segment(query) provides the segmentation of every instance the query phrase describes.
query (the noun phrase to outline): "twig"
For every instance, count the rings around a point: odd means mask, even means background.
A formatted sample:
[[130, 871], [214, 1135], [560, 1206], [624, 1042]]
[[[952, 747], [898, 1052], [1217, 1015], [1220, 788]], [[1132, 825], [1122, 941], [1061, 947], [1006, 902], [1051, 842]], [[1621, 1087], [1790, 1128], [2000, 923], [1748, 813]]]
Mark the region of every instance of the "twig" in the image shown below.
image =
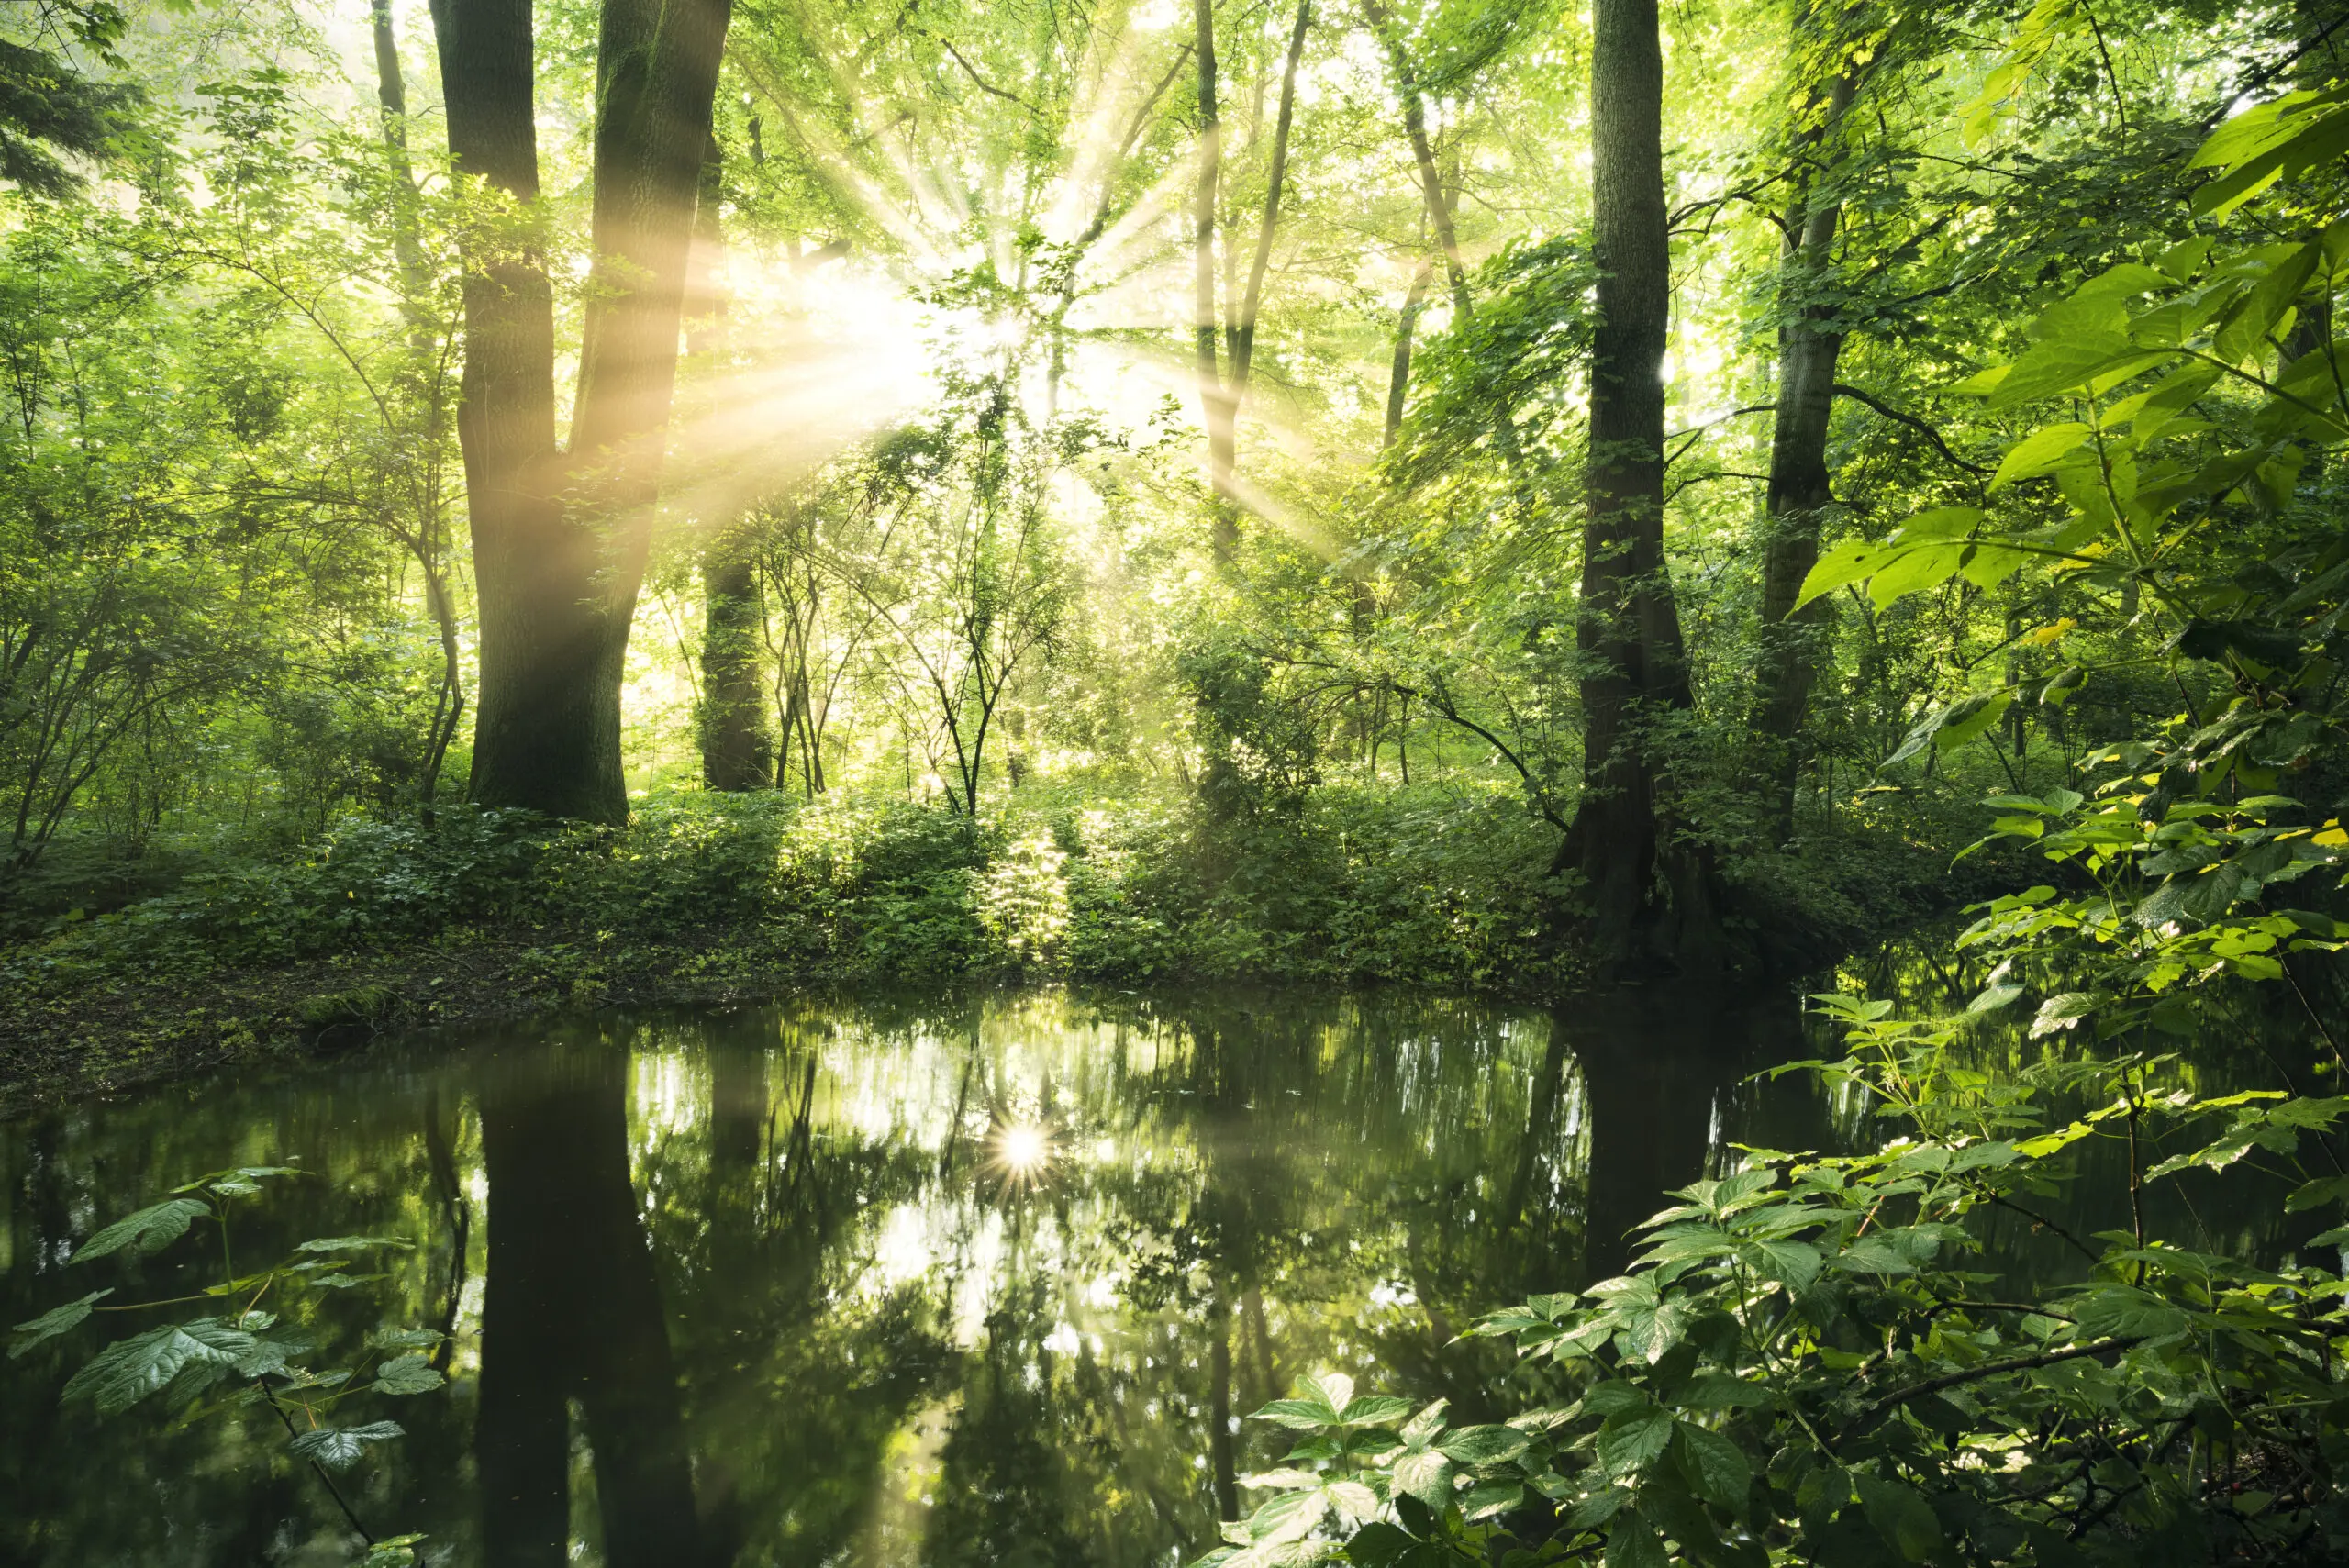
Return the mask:
[[1834, 384], [1831, 388], [1832, 393], [1859, 402], [1886, 417], [1908, 426], [1922, 433], [1949, 462], [1978, 475], [1989, 474], [1991, 470], [1961, 458], [1950, 449], [1937, 429], [1920, 418], [1890, 406], [1858, 388], [1843, 384]]
[[[309, 1463], [351, 1526], [372, 1550], [376, 1540], [360, 1521], [322, 1465], [313, 1458]], [[291, 1439], [299, 1435], [288, 1413], [263, 1379], [257, 1376], [253, 1380], [273, 1410], [278, 1414]]]
[[2011, 1372], [2031, 1370], [2129, 1348], [2143, 1341], [2143, 1336], [2118, 1336], [2044, 1353], [2005, 1358], [1930, 1379], [1884, 1396], [1863, 1406], [1860, 1414], [1866, 1415], [1949, 1387]]

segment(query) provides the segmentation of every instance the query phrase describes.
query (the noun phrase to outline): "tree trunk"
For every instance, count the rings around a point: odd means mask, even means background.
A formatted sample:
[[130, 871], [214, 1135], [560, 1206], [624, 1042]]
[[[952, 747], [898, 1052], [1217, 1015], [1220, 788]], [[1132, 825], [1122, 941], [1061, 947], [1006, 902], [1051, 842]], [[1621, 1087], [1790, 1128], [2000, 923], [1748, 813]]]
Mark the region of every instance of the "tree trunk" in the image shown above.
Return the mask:
[[[687, 244], [730, 0], [604, 0], [599, 43], [592, 233], [595, 254], [569, 453], [554, 443], [552, 300], [542, 256], [522, 223], [468, 255], [464, 290], [467, 350], [460, 434], [469, 477], [481, 640], [473, 789], [481, 803], [609, 822], [626, 818], [619, 698], [629, 629], [644, 567], [673, 394]], [[435, 8], [451, 150], [456, 165], [529, 210], [538, 199], [529, 0], [440, 0]]]
[[1655, 0], [1598, 0], [1592, 17], [1594, 251], [1600, 273], [1591, 374], [1587, 507], [1577, 634], [1584, 719], [1584, 793], [1559, 860], [1582, 871], [1594, 919], [1597, 956], [1609, 971], [1659, 960], [1698, 970], [1719, 965], [1719, 940], [1708, 857], [1675, 840], [1658, 815], [1660, 785], [1647, 731], [1654, 714], [1693, 706], [1680, 628], [1664, 555], [1663, 449], [1665, 400], [1662, 373], [1669, 320], [1669, 249], [1661, 152], [1662, 69]]
[[[1774, 842], [1784, 842], [1792, 833], [1795, 788], [1801, 760], [1798, 741], [1816, 673], [1820, 641], [1829, 605], [1822, 599], [1795, 610], [1801, 584], [1817, 561], [1822, 522], [1832, 499], [1826, 453], [1836, 371], [1844, 338], [1831, 307], [1817, 300], [1830, 275], [1842, 205], [1824, 186], [1832, 170], [1822, 168], [1799, 183], [1788, 216], [1788, 241], [1779, 272], [1780, 358], [1766, 511], [1761, 625], [1751, 725], [1759, 751], [1757, 764], [1768, 793], [1765, 804]], [[1827, 146], [1855, 87], [1846, 72], [1825, 96], [1823, 122], [1804, 134], [1811, 148]]]
[[485, 1559], [505, 1568], [563, 1563], [569, 1530], [569, 1402], [578, 1401], [594, 1462], [606, 1560], [614, 1568], [701, 1567], [702, 1552], [677, 1382], [655, 1270], [630, 1179], [627, 1137], [625, 1051], [590, 1040], [550, 1067], [554, 1082], [494, 1084], [482, 1099], [483, 1150], [491, 1205], [476, 1454], [482, 1483]]
[[1213, 0], [1195, 0], [1195, 14], [1198, 130], [1198, 161], [1194, 192], [1194, 298], [1196, 365], [1208, 445], [1211, 543], [1218, 562], [1229, 565], [1236, 554], [1238, 539], [1237, 506], [1233, 483], [1236, 460], [1236, 408], [1225, 387], [1219, 364], [1215, 243], [1220, 172], [1220, 122], [1218, 103], [1218, 71], [1213, 31]]
[[[772, 787], [775, 777], [775, 742], [765, 723], [766, 705], [761, 660], [765, 615], [748, 530], [722, 511], [705, 527], [700, 564], [704, 606], [700, 706], [696, 717], [706, 788], [736, 794]], [[698, 358], [718, 356], [724, 350], [726, 303], [718, 280], [724, 255], [721, 218], [723, 162], [714, 136], [707, 140], [700, 170], [685, 310], [688, 351]]]
[[[1229, 324], [1219, 327], [1215, 260], [1215, 239], [1221, 172], [1221, 136], [1213, 27], [1213, 0], [1194, 0], [1200, 134], [1199, 164], [1194, 195], [1194, 279], [1197, 365], [1208, 450], [1212, 543], [1217, 561], [1228, 566], [1236, 556], [1241, 504], [1236, 476], [1236, 425], [1249, 384], [1264, 284], [1278, 219], [1293, 121], [1297, 71], [1310, 24], [1310, 0], [1299, 0], [1286, 54], [1275, 131], [1270, 156], [1267, 193], [1244, 293], [1234, 289], [1228, 279], [1223, 294]], [[1230, 341], [1228, 375], [1219, 365], [1218, 338], [1219, 329]]]
[[1417, 319], [1424, 306], [1433, 264], [1423, 258], [1416, 270], [1399, 316], [1391, 362], [1382, 447], [1391, 447], [1397, 435], [1406, 409]]
[[[407, 327], [409, 360], [398, 381], [425, 424], [429, 446], [437, 454], [445, 427], [445, 383], [436, 370], [438, 338], [426, 302], [433, 289], [419, 232], [417, 189], [407, 138], [407, 106], [390, 0], [372, 0], [371, 14], [383, 145], [395, 186], [392, 225], [393, 250], [400, 278], [402, 316]], [[431, 811], [447, 753], [466, 709], [459, 620], [449, 577], [442, 467], [437, 456], [428, 462], [420, 484], [415, 526], [402, 536], [424, 577], [428, 611], [436, 625], [441, 654], [441, 677], [417, 787], [418, 805]]]

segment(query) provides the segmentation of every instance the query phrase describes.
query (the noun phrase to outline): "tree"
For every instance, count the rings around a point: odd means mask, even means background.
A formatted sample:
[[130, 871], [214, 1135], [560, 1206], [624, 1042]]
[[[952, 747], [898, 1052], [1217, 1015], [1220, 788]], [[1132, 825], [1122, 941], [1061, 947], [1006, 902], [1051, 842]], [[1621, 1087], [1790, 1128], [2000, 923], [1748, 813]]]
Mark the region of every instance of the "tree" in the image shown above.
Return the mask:
[[[1265, 276], [1279, 217], [1293, 126], [1297, 72], [1311, 21], [1311, 0], [1299, 0], [1283, 67], [1276, 122], [1268, 160], [1267, 188], [1243, 293], [1231, 288], [1234, 236], [1224, 234], [1226, 282], [1223, 311], [1219, 312], [1216, 255], [1224, 162], [1212, 0], [1195, 0], [1198, 147], [1193, 212], [1194, 343], [1202, 409], [1208, 441], [1212, 546], [1218, 558], [1229, 564], [1238, 546], [1237, 420], [1249, 389]], [[1219, 336], [1227, 367], [1219, 362]]]
[[10, 7], [19, 15], [31, 12], [34, 43], [0, 37], [0, 180], [51, 198], [70, 195], [82, 189], [83, 178], [57, 158], [61, 152], [95, 162], [106, 157], [137, 94], [128, 85], [94, 82], [68, 58], [64, 50], [76, 45], [117, 66], [112, 49], [126, 29], [125, 13], [108, 0], [36, 0], [35, 4]]
[[607, 822], [627, 816], [618, 701], [629, 627], [648, 554], [673, 397], [691, 229], [730, 0], [604, 0], [598, 28], [591, 276], [569, 442], [559, 447], [555, 432], [553, 297], [540, 235], [532, 28], [528, 0], [440, 0], [435, 14], [452, 162], [492, 196], [467, 249], [464, 295], [467, 353], [460, 433], [467, 471], [482, 638], [473, 788], [478, 801]]
[[1664, 352], [1670, 308], [1671, 261], [1662, 165], [1663, 72], [1655, 0], [1596, 0], [1592, 37], [1593, 253], [1599, 272], [1591, 361], [1587, 496], [1576, 641], [1583, 707], [1583, 795], [1557, 862], [1584, 876], [1597, 949], [1612, 968], [1664, 960], [1703, 970], [1721, 960], [1711, 868], [1701, 846], [1682, 840], [1670, 817], [1671, 789], [1656, 758], [1652, 728], [1662, 716], [1694, 707], [1685, 646], [1664, 550]]

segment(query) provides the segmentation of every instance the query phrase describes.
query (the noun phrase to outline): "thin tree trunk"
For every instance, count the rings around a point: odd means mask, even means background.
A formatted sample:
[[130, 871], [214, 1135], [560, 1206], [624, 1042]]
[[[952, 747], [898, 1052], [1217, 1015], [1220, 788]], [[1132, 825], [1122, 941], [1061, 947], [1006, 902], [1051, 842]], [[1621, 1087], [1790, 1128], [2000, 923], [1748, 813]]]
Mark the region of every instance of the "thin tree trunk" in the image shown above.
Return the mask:
[[[1293, 122], [1297, 76], [1311, 19], [1310, 0], [1300, 0], [1287, 49], [1268, 172], [1268, 188], [1244, 292], [1225, 282], [1223, 305], [1230, 318], [1221, 323], [1216, 278], [1215, 240], [1221, 172], [1221, 137], [1213, 28], [1213, 0], [1194, 0], [1200, 130], [1200, 162], [1194, 195], [1194, 278], [1197, 366], [1208, 439], [1212, 541], [1217, 560], [1228, 565], [1236, 556], [1241, 504], [1236, 477], [1236, 426], [1249, 386], [1264, 286], [1280, 210]], [[1229, 340], [1229, 369], [1219, 365], [1218, 332]], [[1236, 257], [1226, 255], [1228, 272]]]
[[[629, 630], [644, 568], [673, 395], [687, 244], [730, 0], [604, 0], [600, 28], [592, 232], [595, 252], [569, 453], [555, 446], [551, 295], [542, 257], [522, 224], [476, 248], [465, 269], [466, 362], [460, 434], [468, 469], [481, 628], [473, 794], [483, 803], [607, 822], [626, 817], [619, 697]], [[440, 0], [435, 8], [451, 151], [458, 168], [529, 209], [539, 197], [529, 0]]]
[[1311, 19], [1311, 0], [1299, 0], [1286, 54], [1268, 173], [1268, 187], [1246, 289], [1232, 335], [1230, 393], [1235, 417], [1248, 390], [1264, 285], [1279, 216], [1293, 123], [1297, 77]]
[[1424, 307], [1433, 263], [1423, 258], [1415, 272], [1398, 319], [1390, 371], [1382, 447], [1391, 447], [1397, 438], [1406, 409], [1417, 319]]
[[411, 347], [420, 358], [429, 357], [433, 347], [429, 325], [419, 305], [430, 293], [430, 276], [425, 261], [414, 204], [417, 195], [406, 134], [407, 111], [403, 73], [395, 34], [391, 0], [372, 0], [371, 11], [383, 139], [389, 167], [398, 186], [398, 205], [393, 217], [394, 251], [403, 284], [402, 313], [410, 327]]
[[1662, 169], [1662, 65], [1655, 0], [1595, 0], [1592, 62], [1594, 250], [1599, 270], [1591, 378], [1587, 506], [1577, 639], [1584, 713], [1584, 792], [1559, 860], [1583, 873], [1601, 965], [1613, 970], [1656, 959], [1699, 968], [1719, 962], [1709, 866], [1663, 833], [1647, 721], [1658, 712], [1693, 706], [1685, 651], [1664, 554], [1663, 451], [1665, 403], [1662, 369], [1669, 325], [1670, 257]]
[[[397, 188], [391, 222], [394, 253], [401, 283], [401, 314], [407, 326], [410, 361], [399, 381], [425, 417], [431, 447], [437, 454], [443, 414], [433, 370], [437, 342], [431, 317], [424, 304], [433, 288], [418, 228], [417, 195], [406, 133], [407, 106], [390, 0], [372, 0], [371, 16], [383, 142], [387, 164]], [[457, 613], [448, 582], [440, 462], [435, 456], [424, 480], [416, 525], [404, 538], [425, 579], [428, 612], [436, 624], [442, 658], [442, 676], [417, 791], [418, 802], [428, 811], [432, 807], [447, 751], [466, 708]]]
[[[1761, 753], [1756, 762], [1768, 791], [1766, 804], [1774, 841], [1782, 842], [1792, 833], [1795, 791], [1801, 761], [1799, 740], [1816, 673], [1826, 600], [1795, 609], [1801, 584], [1817, 561], [1823, 518], [1833, 499], [1826, 457], [1836, 371], [1844, 339], [1831, 306], [1817, 300], [1831, 273], [1842, 204], [1824, 188], [1832, 170], [1821, 169], [1798, 183], [1787, 219], [1789, 239], [1779, 272], [1780, 353], [1766, 513], [1761, 625], [1751, 725]], [[1828, 145], [1856, 85], [1846, 71], [1825, 95], [1823, 121], [1806, 131], [1799, 157]]]
[[[701, 692], [697, 728], [706, 788], [736, 794], [772, 787], [775, 773], [775, 743], [765, 724], [765, 703], [760, 656], [765, 617], [749, 529], [721, 513], [704, 531], [700, 567], [704, 598]], [[726, 348], [726, 302], [718, 279], [724, 259], [722, 150], [714, 136], [707, 139], [700, 169], [685, 311], [688, 351], [699, 359], [718, 356]]]
[[1237, 506], [1233, 480], [1236, 459], [1236, 408], [1223, 381], [1219, 356], [1219, 318], [1215, 246], [1220, 173], [1221, 127], [1218, 104], [1218, 70], [1213, 30], [1213, 0], [1195, 0], [1195, 13], [1198, 129], [1198, 161], [1194, 195], [1194, 304], [1197, 371], [1208, 444], [1211, 545], [1218, 562], [1228, 565], [1236, 556], [1238, 539]]

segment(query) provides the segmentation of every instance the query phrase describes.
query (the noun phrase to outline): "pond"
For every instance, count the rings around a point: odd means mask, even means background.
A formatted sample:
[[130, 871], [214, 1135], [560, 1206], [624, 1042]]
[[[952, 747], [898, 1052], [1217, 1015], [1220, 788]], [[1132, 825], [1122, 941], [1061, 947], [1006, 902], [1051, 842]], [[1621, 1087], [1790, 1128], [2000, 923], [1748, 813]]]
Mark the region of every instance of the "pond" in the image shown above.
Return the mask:
[[[1456, 1333], [1480, 1310], [1619, 1271], [1625, 1230], [1742, 1145], [1817, 1149], [1879, 1136], [1801, 1075], [1755, 1081], [1756, 1069], [1824, 1050], [1790, 988], [1733, 1006], [1677, 995], [1588, 999], [1550, 1013], [1408, 996], [1021, 993], [836, 998], [694, 1013], [606, 1016], [384, 1045], [305, 1068], [227, 1075], [0, 1123], [0, 1324], [22, 1321], [106, 1285], [123, 1302], [191, 1296], [220, 1277], [205, 1229], [150, 1257], [65, 1263], [94, 1230], [197, 1175], [236, 1165], [299, 1165], [234, 1210], [238, 1257], [273, 1262], [312, 1237], [393, 1236], [413, 1244], [362, 1265], [384, 1277], [281, 1305], [328, 1353], [387, 1323], [440, 1329], [445, 1387], [412, 1397], [358, 1396], [349, 1418], [404, 1427], [335, 1478], [344, 1504], [371, 1533], [423, 1532], [430, 1563], [651, 1565], [1180, 1564], [1209, 1548], [1246, 1475], [1279, 1460], [1279, 1433], [1235, 1420], [1316, 1371], [1484, 1416], [1507, 1356]], [[343, 1564], [358, 1555], [353, 1529], [264, 1405], [174, 1426], [161, 1398], [109, 1418], [57, 1393], [109, 1338], [160, 1317], [96, 1319], [0, 1367], [0, 1564]], [[2268, 1194], [2163, 1187], [2150, 1217], [2214, 1248], [2272, 1254], [2297, 1224]], [[2028, 1277], [2067, 1268], [2065, 1243], [2019, 1217], [1993, 1232], [1989, 1268]], [[2122, 1221], [2061, 1193], [2041, 1217], [2082, 1235]]]

